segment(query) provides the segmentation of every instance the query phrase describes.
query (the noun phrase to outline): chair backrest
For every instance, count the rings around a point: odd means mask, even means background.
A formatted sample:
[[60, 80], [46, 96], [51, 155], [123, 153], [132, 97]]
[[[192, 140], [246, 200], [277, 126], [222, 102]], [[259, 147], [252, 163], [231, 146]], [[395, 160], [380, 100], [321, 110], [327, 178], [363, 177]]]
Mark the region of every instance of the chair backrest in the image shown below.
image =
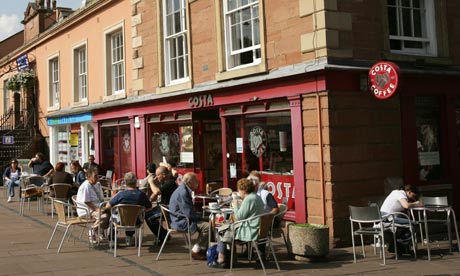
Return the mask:
[[68, 198], [68, 194], [70, 190], [73, 187], [69, 184], [63, 183], [57, 183], [50, 185], [50, 187], [53, 191], [54, 189], [54, 198], [62, 199], [66, 199]]
[[222, 188], [223, 183], [221, 182], [211, 182], [206, 184], [206, 194], [210, 194], [215, 190], [220, 189], [218, 188]]
[[171, 220], [170, 215], [171, 211], [165, 206], [160, 204], [161, 211], [162, 215], [162, 217], [166, 223], [167, 229], [168, 230], [172, 229], [171, 226]]
[[104, 177], [105, 178], [101, 178], [97, 181], [101, 184], [102, 187], [111, 188], [110, 181], [111, 180], [107, 179]]
[[54, 203], [54, 205], [58, 219], [59, 222], [66, 223], [67, 221], [66, 210], [65, 206], [66, 208], [67, 203], [64, 202], [60, 200], [55, 200]]
[[426, 205], [439, 206], [448, 206], [448, 200], [447, 196], [443, 196], [441, 197], [424, 197], [420, 200], [422, 201], [423, 205], [428, 206]]
[[77, 199], [76, 201], [77, 195], [73, 195], [71, 198], [74, 205], [75, 206], [77, 206]]
[[232, 193], [233, 192], [231, 188], [220, 188], [216, 190], [211, 192], [211, 194], [218, 194], [220, 196], [230, 196]]
[[374, 205], [363, 207], [353, 206], [349, 206], [350, 216], [350, 221], [369, 223], [377, 222], [381, 221], [381, 216], [379, 206], [376, 204], [372, 204]]
[[259, 229], [258, 238], [259, 240], [268, 238], [271, 228], [273, 220], [274, 214], [272, 213], [265, 213], [267, 214], [260, 215], [259, 218]]
[[42, 176], [32, 176], [28, 177], [28, 179], [29, 185], [33, 185], [31, 184], [38, 186], [38, 187], [42, 186], [45, 182], [45, 178]]
[[144, 207], [139, 205], [125, 204], [119, 204], [121, 205], [117, 205], [112, 208], [112, 212], [116, 212], [118, 213], [119, 221], [119, 225], [122, 226], [129, 226], [133, 227], [143, 222]]

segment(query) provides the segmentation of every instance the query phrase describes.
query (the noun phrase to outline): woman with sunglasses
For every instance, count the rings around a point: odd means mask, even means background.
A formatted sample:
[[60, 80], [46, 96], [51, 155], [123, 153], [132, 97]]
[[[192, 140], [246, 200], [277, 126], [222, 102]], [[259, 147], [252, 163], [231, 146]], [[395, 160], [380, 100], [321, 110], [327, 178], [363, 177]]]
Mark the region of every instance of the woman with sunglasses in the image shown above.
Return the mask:
[[8, 166], [5, 170], [3, 174], [3, 178], [5, 182], [8, 187], [9, 195], [7, 203], [8, 202], [12, 202], [12, 198], [14, 197], [14, 186], [19, 186], [21, 174], [21, 169], [18, 165], [18, 161], [16, 159], [12, 159], [11, 162], [10, 166]]

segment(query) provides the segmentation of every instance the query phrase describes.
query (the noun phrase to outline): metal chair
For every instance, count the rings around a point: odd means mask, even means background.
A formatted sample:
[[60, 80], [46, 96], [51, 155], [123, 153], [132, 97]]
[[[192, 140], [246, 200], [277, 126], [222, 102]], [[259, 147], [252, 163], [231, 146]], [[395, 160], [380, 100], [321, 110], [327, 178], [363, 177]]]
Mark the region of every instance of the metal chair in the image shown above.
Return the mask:
[[[396, 260], [397, 258], [397, 249], [396, 242], [395, 229], [393, 220], [387, 223], [389, 225], [385, 228], [378, 204], [372, 204], [374, 205], [364, 207], [350, 206], [349, 205], [351, 232], [353, 250], [354, 262], [355, 264], [356, 262], [355, 235], [359, 235], [361, 239], [361, 243], [362, 247], [363, 257], [365, 257], [365, 253], [364, 242], [363, 236], [366, 235], [376, 237], [381, 245], [380, 247], [380, 251], [381, 257], [383, 254], [383, 265], [386, 265], [386, 260], [384, 244], [385, 244], [384, 235], [384, 230], [391, 230], [393, 236]], [[356, 230], [354, 224], [358, 224], [358, 228]]]
[[[164, 239], [161, 247], [155, 260], [159, 260], [159, 258], [166, 243], [171, 233], [181, 233], [183, 234], [186, 241], [186, 244], [189, 249], [190, 262], [192, 262], [192, 248], [191, 241], [190, 224], [189, 219], [185, 216], [181, 214], [176, 213], [170, 210], [166, 207], [165, 206], [160, 204], [162, 215], [167, 227], [166, 226], [167, 233]], [[187, 224], [187, 230], [185, 231], [178, 230], [171, 227], [171, 220], [170, 216], [174, 216], [179, 218], [183, 218], [186, 220]]]
[[[59, 245], [57, 253], [60, 253], [63, 243], [67, 235], [69, 228], [72, 232], [72, 226], [77, 225], [83, 227], [80, 237], [81, 238], [85, 229], [87, 229], [89, 224], [93, 222], [93, 221], [89, 214], [83, 217], [69, 218], [66, 216], [65, 207], [75, 209], [80, 208], [80, 207], [72, 205], [66, 202], [56, 199], [54, 201], [54, 205], [58, 217], [58, 221], [57, 221], [47, 246], [48, 250], [58, 227], [64, 227], [65, 231]], [[91, 246], [89, 239], [88, 240], [88, 246]], [[70, 232], [69, 235], [70, 238]]]
[[258, 234], [257, 238], [255, 240], [245, 241], [240, 241], [244, 243], [250, 242], [250, 246], [248, 250], [249, 256], [249, 260], [252, 260], [251, 255], [252, 251], [251, 247], [255, 248], [257, 254], [265, 275], [266, 275], [265, 267], [264, 263], [265, 259], [262, 255], [260, 251], [258, 246], [263, 244], [268, 246], [271, 252], [276, 265], [278, 272], [280, 268], [273, 248], [270, 230], [272, 225], [274, 214], [270, 213], [260, 215], [251, 217], [247, 219], [236, 221], [231, 225], [232, 230], [234, 235], [232, 241], [230, 263], [230, 271], [232, 271], [233, 266], [234, 250], [236, 242], [241, 242], [235, 240], [235, 236], [238, 228], [242, 225], [251, 225], [251, 223], [257, 222]]
[[33, 184], [29, 181], [31, 177], [27, 178], [26, 178], [21, 182], [20, 193], [20, 211], [19, 211], [21, 215], [24, 215], [24, 207], [26, 199], [28, 202], [28, 209], [30, 209], [30, 199], [35, 198], [37, 202], [37, 211], [42, 211], [43, 213], [43, 189], [40, 187]]
[[[423, 229], [425, 232], [425, 236], [428, 255], [428, 259], [431, 260], [430, 243], [428, 225], [434, 223], [439, 223], [446, 224], [447, 228], [447, 232], [449, 241], [449, 249], [451, 253], [452, 251], [451, 214], [453, 218], [454, 225], [457, 242], [457, 246], [459, 243], [459, 237], [457, 225], [456, 220], [456, 216], [454, 210], [449, 205], [447, 196], [440, 197], [423, 197], [422, 201], [424, 207], [411, 209], [411, 213], [413, 218], [415, 219], [415, 212], [418, 212], [418, 220], [420, 229], [420, 233], [422, 244], [424, 243]], [[459, 252], [460, 254], [460, 246], [458, 246]], [[424, 230], [422, 224], [424, 224], [425, 229]], [[427, 216], [431, 213], [431, 217]], [[421, 218], [423, 213], [423, 219]]]
[[286, 236], [281, 226], [275, 227], [275, 224], [276, 220], [282, 220], [288, 209], [286, 204], [280, 204], [282, 203], [278, 204], [278, 213], [273, 216], [273, 219], [271, 227], [271, 233], [272, 237], [276, 229], [277, 230], [278, 230], [283, 238], [288, 254], [289, 258], [291, 254], [288, 246]]
[[111, 180], [104, 177], [105, 178], [99, 178], [98, 181], [100, 183], [104, 193], [105, 198], [106, 197], [110, 197], [112, 193], [111, 182]]
[[[69, 192], [72, 187], [72, 185], [65, 183], [56, 183], [49, 186], [50, 190], [54, 192], [54, 193], [53, 197], [50, 192], [49, 198], [51, 199], [51, 213], [52, 219], [54, 216], [54, 201], [56, 200], [60, 200], [65, 202], [70, 203], [69, 196]], [[68, 208], [68, 215], [70, 218], [70, 208]]]
[[[143, 236], [143, 232], [144, 214], [145, 208], [139, 205], [125, 204], [120, 204], [112, 207], [112, 214], [110, 228], [110, 233], [114, 233], [114, 257], [116, 257], [117, 251], [117, 230], [121, 229], [127, 231], [135, 231], [135, 238], [137, 235], [137, 239], [135, 239], [135, 244], [138, 248], [138, 256], [140, 256], [140, 251], [142, 243]], [[111, 230], [114, 228], [114, 231]], [[112, 245], [112, 243], [109, 244]]]

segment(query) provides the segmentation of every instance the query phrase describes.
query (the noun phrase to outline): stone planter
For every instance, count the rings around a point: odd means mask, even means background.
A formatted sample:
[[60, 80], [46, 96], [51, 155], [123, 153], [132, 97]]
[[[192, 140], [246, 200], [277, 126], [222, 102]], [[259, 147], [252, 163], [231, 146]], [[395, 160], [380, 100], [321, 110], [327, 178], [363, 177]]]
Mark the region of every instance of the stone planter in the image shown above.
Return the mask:
[[311, 224], [306, 223], [300, 224], [294, 224], [288, 224], [288, 246], [292, 255], [298, 260], [302, 260], [306, 257], [310, 259], [318, 260], [323, 259], [329, 254], [329, 228], [327, 225]]

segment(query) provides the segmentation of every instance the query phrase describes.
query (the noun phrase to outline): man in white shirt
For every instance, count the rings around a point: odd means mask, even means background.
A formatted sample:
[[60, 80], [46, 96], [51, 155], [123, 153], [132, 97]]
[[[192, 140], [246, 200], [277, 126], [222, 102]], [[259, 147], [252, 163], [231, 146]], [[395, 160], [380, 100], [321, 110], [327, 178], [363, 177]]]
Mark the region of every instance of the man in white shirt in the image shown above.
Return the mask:
[[[86, 208], [90, 210], [92, 217], [96, 219], [96, 222], [93, 224], [92, 233], [90, 233], [90, 240], [94, 242], [96, 240], [93, 233], [97, 232], [99, 226], [103, 229], [108, 229], [109, 218], [104, 212], [100, 212], [99, 208], [100, 204], [104, 201], [104, 198], [101, 184], [98, 181], [98, 172], [96, 168], [89, 167], [87, 171], [87, 178], [79, 187], [76, 199], [78, 206]], [[84, 210], [79, 208], [77, 210], [78, 216], [84, 216], [88, 213]]]

